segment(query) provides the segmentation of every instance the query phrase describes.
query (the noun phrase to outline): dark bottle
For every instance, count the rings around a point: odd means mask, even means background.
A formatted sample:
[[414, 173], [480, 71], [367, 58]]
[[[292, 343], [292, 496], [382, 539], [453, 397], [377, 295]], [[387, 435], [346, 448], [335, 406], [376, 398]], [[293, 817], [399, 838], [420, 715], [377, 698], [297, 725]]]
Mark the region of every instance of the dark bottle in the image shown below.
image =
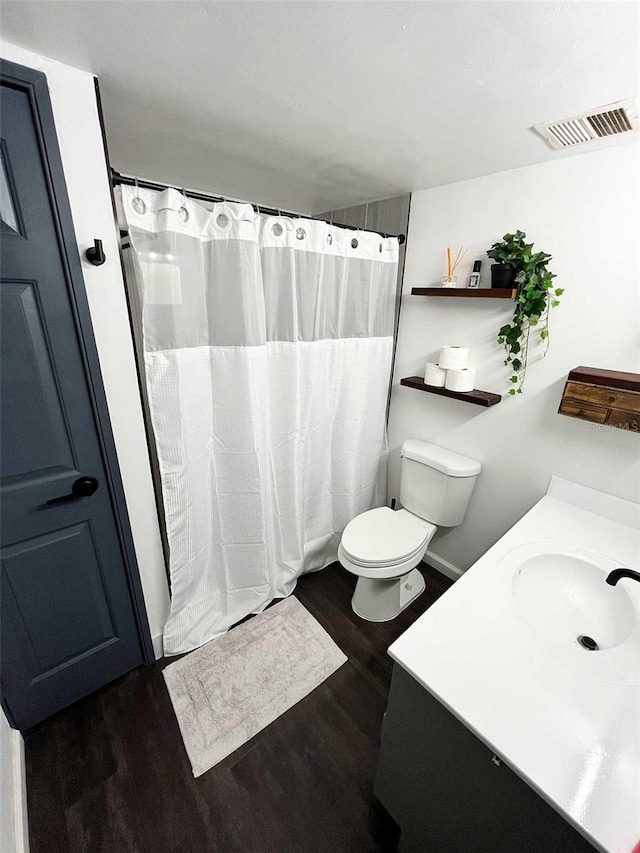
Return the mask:
[[480, 284], [481, 275], [480, 271], [481, 267], [481, 260], [475, 260], [473, 267], [473, 271], [469, 278], [468, 285], [469, 288], [479, 288]]

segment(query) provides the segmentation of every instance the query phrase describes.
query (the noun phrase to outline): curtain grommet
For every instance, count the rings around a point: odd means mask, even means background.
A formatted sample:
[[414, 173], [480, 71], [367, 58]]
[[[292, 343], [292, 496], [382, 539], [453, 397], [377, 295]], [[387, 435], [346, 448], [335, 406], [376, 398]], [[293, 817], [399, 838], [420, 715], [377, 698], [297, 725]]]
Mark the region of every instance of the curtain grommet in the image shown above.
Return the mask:
[[281, 221], [279, 219], [272, 222], [270, 229], [272, 236], [279, 238], [284, 235], [284, 227]]
[[129, 197], [129, 205], [133, 212], [141, 216], [145, 214], [147, 209], [146, 204], [142, 198], [137, 194], [134, 198]]
[[354, 249], [358, 248], [359, 243], [358, 239], [354, 237], [351, 241], [350, 246]]
[[233, 223], [233, 219], [230, 212], [225, 206], [216, 212], [214, 209], [212, 219], [214, 227], [218, 232], [225, 233], [231, 230]]
[[177, 212], [177, 216], [181, 223], [185, 224], [189, 221], [190, 215], [188, 210], [184, 205], [179, 208]]
[[300, 227], [299, 226], [296, 230], [296, 238], [299, 240], [304, 240], [306, 236], [306, 232], [304, 228]]

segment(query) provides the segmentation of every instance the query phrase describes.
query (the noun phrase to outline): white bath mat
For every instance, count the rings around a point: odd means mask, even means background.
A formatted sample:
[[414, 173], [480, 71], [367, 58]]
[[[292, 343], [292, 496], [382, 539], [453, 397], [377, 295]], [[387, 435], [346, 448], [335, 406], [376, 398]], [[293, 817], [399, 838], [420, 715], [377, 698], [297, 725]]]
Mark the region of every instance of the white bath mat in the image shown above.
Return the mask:
[[313, 690], [348, 660], [326, 632], [296, 598], [289, 597], [169, 666], [163, 672], [194, 775], [198, 777], [242, 745]]

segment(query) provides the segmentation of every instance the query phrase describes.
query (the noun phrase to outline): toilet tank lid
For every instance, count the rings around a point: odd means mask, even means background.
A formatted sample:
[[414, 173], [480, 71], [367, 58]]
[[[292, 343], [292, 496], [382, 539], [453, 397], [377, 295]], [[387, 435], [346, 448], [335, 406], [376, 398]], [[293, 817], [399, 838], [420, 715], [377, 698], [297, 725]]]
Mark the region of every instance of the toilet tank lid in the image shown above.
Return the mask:
[[402, 444], [401, 456], [429, 466], [449, 476], [456, 477], [468, 477], [478, 475], [482, 467], [480, 462], [447, 449], [416, 439], [408, 439]]

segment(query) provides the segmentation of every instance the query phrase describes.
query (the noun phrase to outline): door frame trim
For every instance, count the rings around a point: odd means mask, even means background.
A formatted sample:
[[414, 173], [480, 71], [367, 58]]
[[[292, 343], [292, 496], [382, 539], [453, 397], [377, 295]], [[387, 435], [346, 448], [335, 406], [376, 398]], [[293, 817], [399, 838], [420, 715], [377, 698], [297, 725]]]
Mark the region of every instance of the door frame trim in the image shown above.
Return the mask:
[[143, 661], [147, 664], [153, 663], [155, 658], [125, 497], [93, 330], [80, 257], [73, 221], [47, 80], [44, 73], [0, 58], [0, 82], [28, 94], [43, 162], [44, 173], [75, 323], [78, 334], [79, 348], [87, 380], [87, 385], [107, 481], [106, 485], [110, 496], [139, 638]]

